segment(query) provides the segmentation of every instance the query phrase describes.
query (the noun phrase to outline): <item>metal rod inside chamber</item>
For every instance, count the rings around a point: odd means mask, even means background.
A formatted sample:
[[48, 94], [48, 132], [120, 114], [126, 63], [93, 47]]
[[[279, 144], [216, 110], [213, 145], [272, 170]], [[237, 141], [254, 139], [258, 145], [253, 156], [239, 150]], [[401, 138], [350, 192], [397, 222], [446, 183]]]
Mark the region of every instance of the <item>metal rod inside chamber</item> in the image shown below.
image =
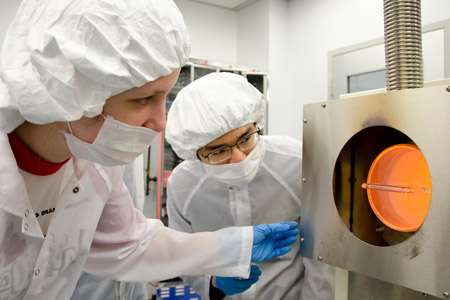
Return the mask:
[[371, 190], [384, 191], [388, 192], [409, 193], [427, 193], [428, 189], [424, 187], [413, 187], [395, 186], [382, 184], [366, 183], [362, 183], [362, 188]]

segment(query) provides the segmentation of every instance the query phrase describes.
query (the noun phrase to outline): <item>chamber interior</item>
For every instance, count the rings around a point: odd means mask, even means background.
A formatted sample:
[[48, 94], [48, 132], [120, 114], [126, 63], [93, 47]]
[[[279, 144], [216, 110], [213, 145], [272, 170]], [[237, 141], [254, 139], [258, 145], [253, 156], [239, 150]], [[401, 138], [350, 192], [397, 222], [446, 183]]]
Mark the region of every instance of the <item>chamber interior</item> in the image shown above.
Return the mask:
[[367, 194], [370, 205], [376, 216], [387, 226], [395, 230], [405, 232], [412, 232], [417, 231], [425, 219], [429, 208], [431, 196], [431, 178], [425, 157], [417, 146], [409, 144], [397, 144], [386, 149], [379, 154], [374, 161], [369, 171], [366, 184]]

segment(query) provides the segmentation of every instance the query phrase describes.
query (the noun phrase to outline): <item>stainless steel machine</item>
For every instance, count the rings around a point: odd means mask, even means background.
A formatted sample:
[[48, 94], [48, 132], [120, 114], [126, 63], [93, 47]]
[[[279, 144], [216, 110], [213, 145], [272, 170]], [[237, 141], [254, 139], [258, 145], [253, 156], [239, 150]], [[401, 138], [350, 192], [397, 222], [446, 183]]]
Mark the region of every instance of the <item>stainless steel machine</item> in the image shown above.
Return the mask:
[[312, 104], [304, 105], [303, 148], [303, 198], [300, 231], [301, 243], [300, 254], [350, 271], [349, 299], [423, 299], [449, 299], [450, 295], [450, 182], [450, 79], [423, 85], [421, 58], [420, 2], [411, 0], [385, 0], [385, 44], [387, 75], [387, 91]]

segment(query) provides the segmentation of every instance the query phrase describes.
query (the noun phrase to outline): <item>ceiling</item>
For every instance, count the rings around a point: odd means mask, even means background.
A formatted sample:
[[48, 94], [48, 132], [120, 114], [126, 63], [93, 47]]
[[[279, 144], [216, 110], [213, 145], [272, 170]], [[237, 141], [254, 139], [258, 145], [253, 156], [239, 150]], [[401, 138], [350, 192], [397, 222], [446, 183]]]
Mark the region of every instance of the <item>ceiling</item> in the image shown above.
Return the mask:
[[211, 5], [228, 9], [235, 11], [238, 11], [260, 0], [190, 0], [188, 1], [192, 1]]

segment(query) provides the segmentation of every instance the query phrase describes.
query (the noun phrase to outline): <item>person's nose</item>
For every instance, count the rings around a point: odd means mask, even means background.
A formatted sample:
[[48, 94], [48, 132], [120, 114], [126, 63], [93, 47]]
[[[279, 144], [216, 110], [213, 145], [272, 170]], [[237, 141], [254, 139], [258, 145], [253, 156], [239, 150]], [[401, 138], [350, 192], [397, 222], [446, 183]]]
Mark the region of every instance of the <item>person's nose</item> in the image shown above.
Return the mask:
[[244, 160], [247, 156], [242, 150], [241, 151], [237, 145], [236, 145], [231, 148], [231, 155], [229, 163], [238, 163]]
[[158, 132], [162, 132], [166, 127], [165, 103], [165, 102], [166, 101], [162, 101], [148, 110], [148, 120], [142, 125], [145, 127], [153, 130]]

